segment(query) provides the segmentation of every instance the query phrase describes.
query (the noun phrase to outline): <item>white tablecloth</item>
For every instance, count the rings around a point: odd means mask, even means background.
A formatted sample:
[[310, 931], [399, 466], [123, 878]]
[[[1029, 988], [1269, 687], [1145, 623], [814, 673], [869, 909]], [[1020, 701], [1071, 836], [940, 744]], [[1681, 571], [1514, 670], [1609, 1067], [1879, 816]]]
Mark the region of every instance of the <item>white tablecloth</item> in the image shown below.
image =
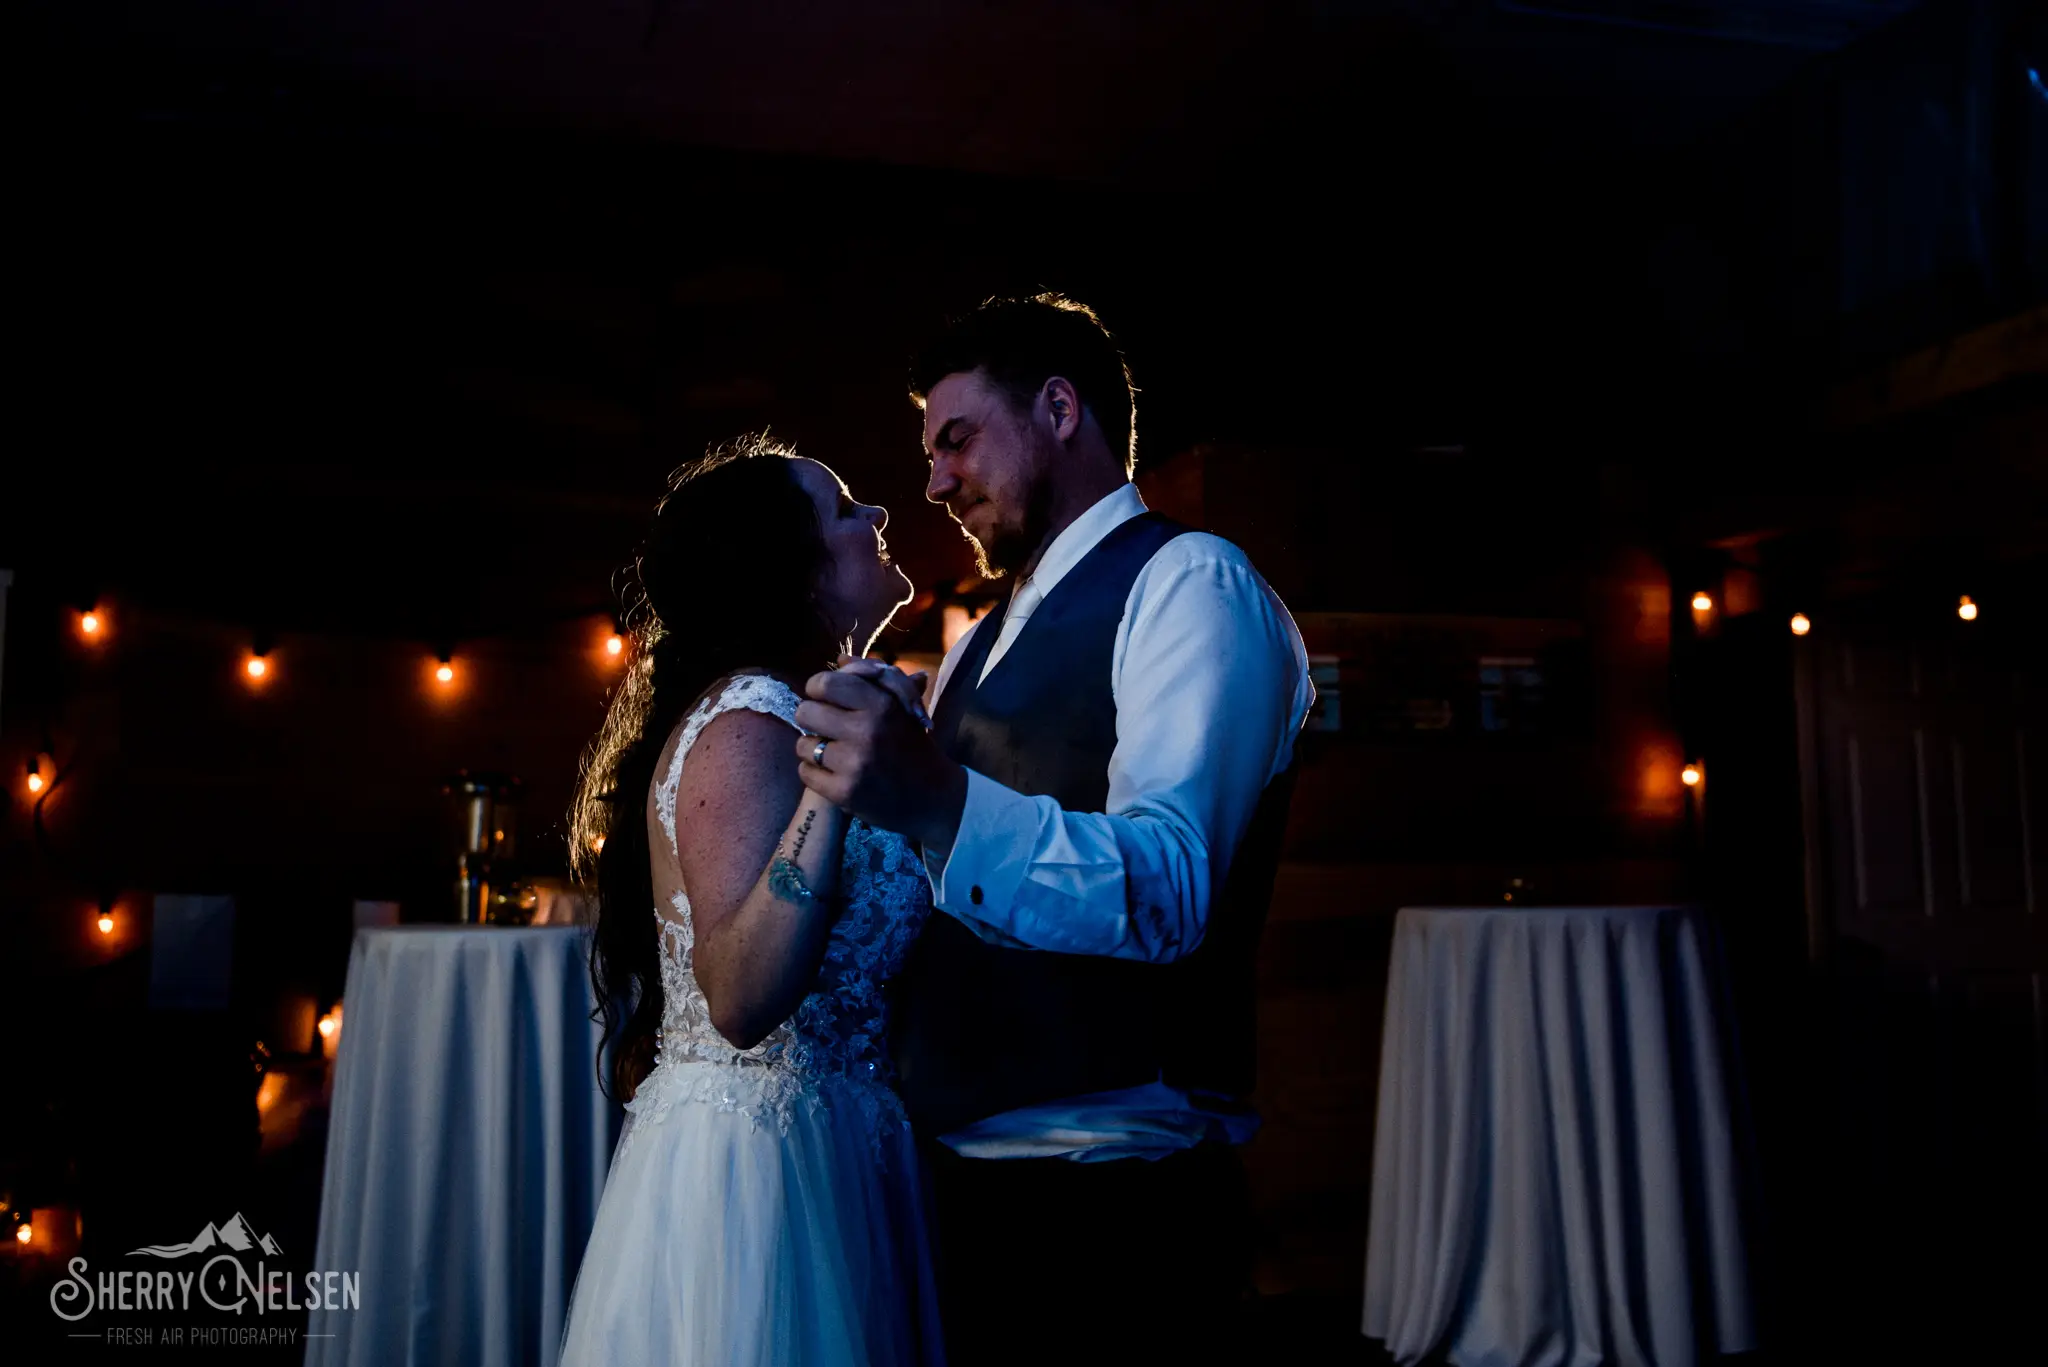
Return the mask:
[[1596, 1363], [1685, 1367], [1706, 1354], [1749, 1350], [1757, 1338], [1744, 1254], [1743, 1139], [1732, 1121], [1728, 1018], [1718, 938], [1700, 911], [1679, 907], [1562, 909], [1404, 909], [1393, 938], [1378, 1101], [1363, 1327], [1404, 1364], [1436, 1352], [1460, 1367], [1577, 1367]]
[[620, 1117], [597, 1087], [598, 1027], [592, 1021], [586, 931], [578, 928], [405, 927], [359, 931], [348, 970], [314, 1268], [360, 1272], [359, 1307], [310, 1313], [306, 1362], [312, 1367], [549, 1367], [556, 1361], [568, 1298], [606, 1175]]

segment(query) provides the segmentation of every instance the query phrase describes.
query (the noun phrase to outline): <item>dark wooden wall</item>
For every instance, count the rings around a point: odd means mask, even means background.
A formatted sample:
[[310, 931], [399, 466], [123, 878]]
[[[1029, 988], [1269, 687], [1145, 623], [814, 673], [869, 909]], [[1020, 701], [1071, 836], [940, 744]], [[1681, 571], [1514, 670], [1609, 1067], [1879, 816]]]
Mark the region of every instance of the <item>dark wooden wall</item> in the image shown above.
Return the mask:
[[[1264, 1291], [1354, 1298], [1360, 1293], [1388, 947], [1395, 913], [1405, 905], [1500, 905], [1516, 879], [1523, 899], [1595, 903], [1661, 901], [1687, 891], [1687, 813], [1670, 691], [1671, 585], [1658, 557], [1642, 540], [1625, 472], [1586, 473], [1559, 489], [1557, 472], [1513, 449], [1439, 451], [1229, 446], [1199, 447], [1139, 479], [1153, 506], [1239, 542], [1295, 611], [1310, 653], [1337, 663], [1339, 730], [1307, 732], [1285, 855], [1260, 956], [1261, 1134], [1248, 1151], [1261, 1227], [1259, 1274]], [[1482, 655], [1542, 660], [1550, 713], [1534, 734], [1480, 732], [1476, 671]]]

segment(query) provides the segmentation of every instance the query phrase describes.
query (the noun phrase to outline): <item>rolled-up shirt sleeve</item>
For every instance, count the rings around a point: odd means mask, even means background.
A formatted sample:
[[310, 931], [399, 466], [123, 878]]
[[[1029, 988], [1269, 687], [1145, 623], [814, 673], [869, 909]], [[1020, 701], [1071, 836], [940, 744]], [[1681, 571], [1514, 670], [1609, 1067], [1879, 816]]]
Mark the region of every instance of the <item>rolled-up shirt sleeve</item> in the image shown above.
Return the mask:
[[1110, 759], [1105, 813], [1066, 812], [1050, 797], [1024, 795], [971, 770], [958, 834], [945, 859], [927, 858], [936, 906], [986, 939], [1011, 946], [1167, 963], [1195, 950], [1203, 937], [1212, 897], [1268, 783], [1287, 763], [1312, 696], [1301, 639], [1288, 612], [1235, 546], [1198, 532], [1178, 538], [1152, 559], [1134, 584], [1113, 657], [1112, 682], [1117, 708], [1117, 744]]

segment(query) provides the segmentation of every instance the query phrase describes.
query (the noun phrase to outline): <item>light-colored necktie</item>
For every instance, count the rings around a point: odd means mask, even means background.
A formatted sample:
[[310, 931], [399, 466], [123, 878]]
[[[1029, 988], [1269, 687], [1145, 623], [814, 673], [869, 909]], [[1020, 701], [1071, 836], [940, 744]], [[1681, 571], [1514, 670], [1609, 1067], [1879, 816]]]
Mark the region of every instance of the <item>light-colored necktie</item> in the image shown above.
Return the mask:
[[1014, 597], [1002, 622], [998, 638], [990, 652], [981, 674], [983, 680], [1008, 650], [1043, 597], [1043, 593], [1032, 579], [1027, 579], [1018, 585]]

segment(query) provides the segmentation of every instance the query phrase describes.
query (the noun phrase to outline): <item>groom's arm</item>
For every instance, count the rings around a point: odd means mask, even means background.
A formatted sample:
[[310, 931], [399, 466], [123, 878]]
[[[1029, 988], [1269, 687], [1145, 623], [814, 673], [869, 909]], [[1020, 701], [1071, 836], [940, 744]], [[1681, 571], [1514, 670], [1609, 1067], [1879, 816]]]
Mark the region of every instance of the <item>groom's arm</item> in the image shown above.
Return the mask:
[[1025, 796], [970, 769], [957, 833], [948, 848], [925, 851], [937, 906], [989, 940], [1014, 946], [1165, 962], [1193, 951], [1202, 939], [1212, 896], [1270, 778], [1285, 766], [1312, 696], [1302, 642], [1290, 616], [1236, 546], [1196, 533], [1170, 542], [1141, 573], [1131, 592], [1111, 671], [1119, 737], [1108, 768], [1109, 791], [1104, 814], [1063, 811], [1051, 798]]

